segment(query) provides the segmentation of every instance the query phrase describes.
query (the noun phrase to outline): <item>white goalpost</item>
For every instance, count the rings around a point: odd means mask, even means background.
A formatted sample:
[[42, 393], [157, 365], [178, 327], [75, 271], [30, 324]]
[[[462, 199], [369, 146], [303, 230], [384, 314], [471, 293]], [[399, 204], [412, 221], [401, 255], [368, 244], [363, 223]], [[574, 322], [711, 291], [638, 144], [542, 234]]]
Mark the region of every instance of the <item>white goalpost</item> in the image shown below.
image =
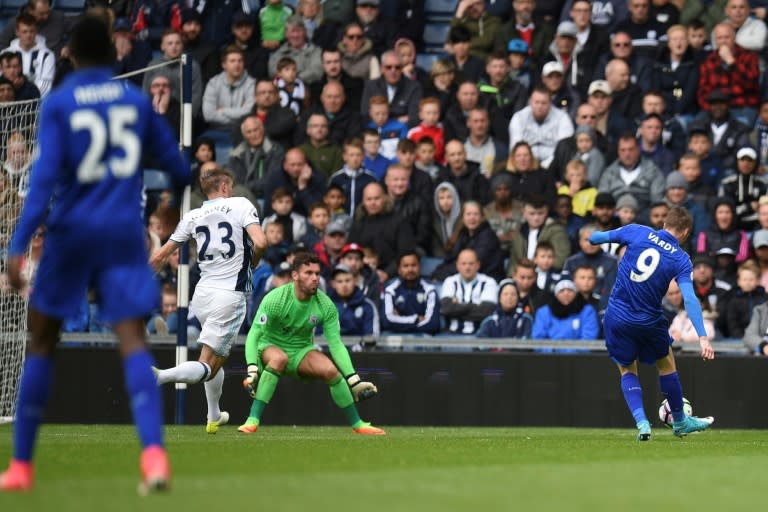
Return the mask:
[[[19, 215], [28, 186], [29, 168], [36, 145], [35, 137], [39, 105], [39, 100], [0, 103], [0, 424], [13, 421], [20, 377], [23, 364], [27, 338], [27, 291], [19, 293], [9, 287], [7, 277], [6, 268], [8, 245]], [[34, 266], [31, 261], [23, 268], [28, 274]]]

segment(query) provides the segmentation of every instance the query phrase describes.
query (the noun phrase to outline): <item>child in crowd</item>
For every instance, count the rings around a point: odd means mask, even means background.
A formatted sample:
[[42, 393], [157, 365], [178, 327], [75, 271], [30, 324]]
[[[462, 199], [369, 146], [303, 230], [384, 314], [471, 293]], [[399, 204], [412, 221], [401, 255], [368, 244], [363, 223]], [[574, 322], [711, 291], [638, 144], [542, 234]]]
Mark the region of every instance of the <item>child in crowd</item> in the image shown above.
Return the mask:
[[536, 270], [537, 276], [536, 283], [539, 289], [548, 292], [553, 292], [555, 285], [560, 279], [561, 275], [553, 270], [555, 258], [555, 251], [553, 245], [547, 241], [542, 241], [536, 247], [533, 260], [536, 265]]
[[263, 220], [261, 224], [266, 225], [275, 222], [283, 225], [283, 238], [289, 246], [295, 240], [300, 240], [306, 232], [306, 219], [303, 215], [293, 212], [294, 202], [291, 192], [286, 187], [279, 187], [272, 193], [271, 202], [271, 206], [274, 213]]
[[636, 199], [630, 194], [625, 194], [620, 196], [616, 203], [616, 213], [622, 226], [624, 226], [633, 223], [636, 217], [638, 205]]
[[355, 285], [362, 290], [363, 294], [369, 299], [378, 307], [380, 306], [382, 288], [376, 271], [364, 263], [364, 255], [365, 251], [364, 247], [356, 243], [347, 243], [342, 249], [341, 254], [340, 263], [348, 267], [352, 275]]
[[369, 247], [365, 247], [363, 251], [363, 263], [367, 266], [373, 269], [378, 269], [380, 260], [378, 253], [373, 248]]
[[579, 235], [578, 233], [580, 228], [587, 223], [587, 218], [574, 214], [572, 199], [569, 195], [563, 194], [559, 194], [556, 198], [553, 214], [553, 219], [564, 227], [571, 246], [571, 253], [579, 251], [578, 242]]
[[435, 151], [434, 160], [441, 164], [445, 163], [444, 151], [445, 143], [444, 130], [442, 125], [439, 121], [441, 113], [439, 100], [436, 98], [422, 98], [419, 103], [419, 118], [421, 122], [416, 126], [410, 129], [406, 135], [409, 139], [417, 143], [425, 136], [431, 138], [435, 146]]
[[443, 182], [436, 186], [434, 194], [433, 239], [433, 244], [431, 255], [435, 257], [442, 258], [450, 252], [449, 243], [452, 240], [453, 234], [459, 230], [461, 226], [460, 215], [461, 205], [457, 190], [450, 182]]
[[425, 136], [417, 141], [415, 167], [427, 173], [433, 181], [436, 181], [442, 166], [435, 162], [436, 146], [431, 137]]
[[701, 171], [701, 177], [704, 183], [715, 190], [719, 188], [721, 180], [723, 176], [723, 166], [722, 162], [712, 149], [712, 142], [709, 132], [703, 129], [695, 128], [690, 131], [687, 150], [695, 155], [699, 158]]
[[745, 330], [751, 319], [754, 307], [763, 303], [768, 299], [764, 288], [759, 284], [760, 270], [757, 264], [752, 260], [747, 260], [738, 267], [736, 287], [730, 291], [730, 295], [725, 307], [725, 313], [726, 317], [723, 323], [723, 336], [733, 338], [743, 338]]
[[370, 98], [368, 112], [370, 119], [367, 127], [375, 130], [380, 134], [381, 142], [380, 153], [385, 157], [391, 160], [396, 157], [397, 144], [400, 139], [407, 138], [408, 129], [406, 125], [395, 118], [390, 118], [388, 101], [386, 96], [377, 95]]
[[357, 208], [362, 202], [362, 198], [363, 190], [368, 184], [377, 182], [376, 177], [369, 171], [363, 167], [364, 155], [363, 142], [360, 138], [355, 137], [345, 140], [343, 147], [343, 156], [344, 166], [331, 177], [329, 183], [337, 185], [344, 191], [345, 199], [345, 212], [354, 217]]
[[375, 336], [379, 334], [379, 320], [376, 306], [370, 301], [356, 285], [352, 273], [346, 265], [339, 264], [334, 267], [332, 273], [331, 288], [329, 296], [338, 309], [341, 334], [348, 336]]
[[386, 173], [387, 168], [393, 162], [380, 153], [381, 143], [381, 137], [378, 131], [367, 127], [363, 132], [363, 137], [364, 157], [363, 166], [375, 175], [377, 181], [382, 182]]
[[277, 64], [277, 72], [274, 81], [277, 87], [281, 106], [290, 108], [296, 116], [300, 115], [303, 110], [308, 107], [310, 102], [309, 91], [302, 80], [298, 76], [298, 71], [296, 61], [289, 57], [282, 57]]
[[330, 210], [326, 204], [321, 202], [310, 204], [306, 233], [299, 240], [308, 247], [312, 247], [323, 239], [324, 232], [331, 219]]
[[153, 314], [147, 324], [147, 329], [150, 334], [157, 334], [161, 335], [176, 334], [177, 330], [177, 292], [175, 287], [166, 284], [162, 287], [161, 294], [161, 310], [157, 313]]
[[271, 51], [278, 48], [285, 38], [285, 22], [293, 13], [292, 9], [284, 4], [284, 0], [267, 0], [266, 4], [259, 11], [259, 23], [261, 38], [261, 46]]
[[267, 248], [263, 257], [264, 261], [273, 267], [285, 260], [287, 250], [290, 244], [287, 243], [284, 238], [284, 224], [277, 222], [265, 223], [263, 225], [265, 236], [267, 243]]
[[587, 165], [581, 160], [577, 159], [573, 159], [566, 164], [565, 173], [565, 184], [561, 185], [558, 190], [558, 195], [569, 195], [572, 199], [572, 212], [577, 215], [583, 217], [592, 211], [598, 191], [587, 178]]
[[530, 91], [533, 82], [529, 60], [529, 49], [528, 44], [522, 39], [516, 38], [510, 40], [507, 45], [509, 69], [509, 77], [524, 86], [526, 90]]
[[494, 313], [483, 320], [475, 336], [482, 338], [484, 337], [495, 338], [507, 337], [525, 339], [529, 338], [531, 334], [533, 319], [531, 315], [525, 312], [520, 302], [520, 295], [516, 285], [512, 279], [505, 279], [500, 282], [498, 292], [498, 304]]
[[[670, 324], [669, 329], [669, 335], [675, 341], [679, 341], [685, 343], [699, 343], [699, 336], [694, 327], [684, 307], [679, 311]], [[715, 338], [715, 330], [714, 319], [717, 315], [711, 309], [711, 307], [706, 300], [699, 299], [701, 306], [704, 326], [707, 334], [707, 338], [711, 341]]]
[[343, 223], [347, 231], [351, 226], [352, 218], [346, 211], [345, 205], [346, 203], [346, 197], [344, 189], [339, 185], [330, 182], [323, 197], [323, 202], [328, 207], [331, 218], [331, 222], [338, 220]]
[[591, 266], [586, 264], [573, 269], [572, 279], [577, 292], [584, 299], [586, 303], [592, 305], [599, 314], [600, 311], [600, 295], [596, 291], [597, 278], [595, 269]]
[[580, 160], [585, 164], [587, 171], [587, 180], [593, 184], [597, 184], [601, 176], [606, 165], [604, 156], [600, 150], [595, 146], [595, 139], [596, 135], [594, 129], [586, 125], [582, 125], [577, 127], [575, 131], [576, 151], [572, 158]]
[[689, 153], [682, 156], [679, 160], [678, 169], [685, 179], [688, 185], [687, 197], [700, 206], [706, 211], [711, 211], [717, 194], [716, 190], [704, 182], [701, 175], [701, 164], [698, 156]]

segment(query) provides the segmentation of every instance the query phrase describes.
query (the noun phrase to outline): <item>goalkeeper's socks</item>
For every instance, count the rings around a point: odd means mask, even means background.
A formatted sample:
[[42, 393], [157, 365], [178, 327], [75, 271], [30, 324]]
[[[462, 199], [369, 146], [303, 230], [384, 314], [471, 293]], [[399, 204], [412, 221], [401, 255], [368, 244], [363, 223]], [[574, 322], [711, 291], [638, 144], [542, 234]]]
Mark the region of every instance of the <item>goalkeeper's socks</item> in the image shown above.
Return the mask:
[[260, 418], [267, 404], [260, 400], [254, 399], [251, 406], [247, 423], [257, 424], [258, 425], [260, 421]]
[[126, 385], [130, 401], [133, 416], [141, 445], [145, 448], [152, 445], [163, 446], [162, 415], [162, 400], [160, 390], [156, 383], [152, 368], [154, 360], [150, 353], [145, 349], [141, 349], [124, 357], [123, 363]]
[[20, 385], [16, 415], [16, 422], [14, 432], [14, 459], [23, 462], [31, 462], [38, 430], [43, 417], [50, 393], [52, 378], [53, 363], [50, 357], [31, 354], [27, 354], [25, 361]]
[[683, 410], [683, 399], [682, 388], [677, 371], [673, 373], [659, 376], [660, 386], [661, 391], [667, 400], [673, 417], [673, 422], [682, 422], [685, 418], [685, 414]]
[[348, 384], [344, 378], [339, 374], [337, 377], [328, 383], [331, 395], [334, 402], [339, 408], [344, 409], [355, 402]]
[[271, 399], [275, 391], [281, 375], [278, 371], [268, 366], [264, 370], [259, 378], [256, 390], [255, 401], [261, 401], [267, 404]]
[[647, 420], [643, 405], [642, 390], [638, 376], [633, 373], [625, 373], [621, 378], [621, 387], [626, 403], [634, 418], [636, 423], [639, 423]]
[[189, 361], [172, 368], [158, 371], [157, 376], [157, 383], [160, 385], [173, 382], [180, 382], [190, 384], [194, 384], [202, 382], [209, 378], [211, 373], [211, 369], [209, 365], [205, 363], [197, 361]]
[[212, 378], [204, 383], [206, 397], [208, 408], [208, 412], [207, 419], [210, 421], [217, 421], [220, 417], [221, 413], [219, 403], [223, 388], [224, 376], [224, 369], [220, 368], [216, 375]]
[[342, 409], [346, 417], [349, 424], [354, 428], [358, 428], [366, 423], [361, 420], [361, 419], [354, 403]]

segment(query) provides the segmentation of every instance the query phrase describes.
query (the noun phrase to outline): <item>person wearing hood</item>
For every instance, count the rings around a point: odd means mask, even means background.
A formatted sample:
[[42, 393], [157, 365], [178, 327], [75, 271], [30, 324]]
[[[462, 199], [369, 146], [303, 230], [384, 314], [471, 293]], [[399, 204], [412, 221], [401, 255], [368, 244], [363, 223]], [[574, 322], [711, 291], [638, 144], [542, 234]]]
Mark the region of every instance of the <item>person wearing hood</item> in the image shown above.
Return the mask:
[[432, 248], [431, 253], [432, 257], [444, 257], [447, 251], [446, 247], [453, 234], [460, 226], [460, 218], [461, 204], [458, 192], [454, 186], [448, 182], [443, 182], [436, 186], [434, 194], [434, 204]]
[[583, 47], [577, 40], [578, 29], [574, 21], [561, 21], [557, 27], [555, 38], [549, 45], [548, 52], [544, 58], [546, 63], [542, 69], [542, 77], [547, 76], [546, 66], [551, 62], [559, 64], [559, 72], [563, 75], [565, 88], [578, 92], [576, 103], [570, 106], [569, 115], [574, 113], [579, 99], [586, 98], [588, 89], [593, 77], [597, 60], [588, 52], [582, 53]]
[[735, 262], [740, 263], [746, 260], [750, 254], [749, 240], [746, 231], [737, 228], [737, 219], [735, 206], [732, 199], [728, 197], [720, 197], [715, 203], [713, 213], [713, 222], [710, 227], [699, 233], [696, 244], [696, 253], [714, 257], [718, 251], [724, 248], [730, 248], [736, 256]]
[[342, 264], [337, 264], [332, 271], [331, 289], [328, 294], [339, 312], [340, 331], [342, 336], [379, 336], [379, 321], [378, 310], [374, 303], [364, 295], [363, 291], [356, 285], [350, 268]]
[[476, 334], [477, 337], [502, 338], [518, 338], [525, 339], [530, 338], [532, 329], [533, 319], [531, 315], [525, 312], [520, 302], [519, 292], [516, 285], [512, 279], [504, 279], [499, 283], [498, 304], [494, 313], [484, 319], [481, 323]]
[[593, 306], [589, 305], [582, 296], [578, 293], [574, 284], [571, 280], [563, 279], [555, 287], [554, 298], [547, 304], [537, 310], [535, 315], [532, 332], [533, 339], [560, 339], [567, 340], [578, 339], [589, 340], [596, 339], [599, 335], [600, 328], [597, 313]]
[[513, 198], [512, 192], [513, 188], [513, 180], [507, 171], [500, 171], [493, 176], [490, 181], [490, 189], [493, 200], [484, 207], [483, 212], [484, 216], [499, 240], [503, 251], [508, 252], [510, 248], [512, 238], [516, 235], [523, 220], [522, 214], [523, 206], [522, 202]]
[[694, 199], [689, 196], [689, 183], [683, 174], [679, 171], [674, 171], [667, 176], [666, 181], [666, 188], [664, 200], [671, 208], [678, 207], [683, 207], [687, 209], [693, 219], [693, 224], [690, 242], [683, 245], [687, 250], [691, 244], [698, 239], [700, 233], [710, 227], [710, 219], [704, 207], [697, 203]]

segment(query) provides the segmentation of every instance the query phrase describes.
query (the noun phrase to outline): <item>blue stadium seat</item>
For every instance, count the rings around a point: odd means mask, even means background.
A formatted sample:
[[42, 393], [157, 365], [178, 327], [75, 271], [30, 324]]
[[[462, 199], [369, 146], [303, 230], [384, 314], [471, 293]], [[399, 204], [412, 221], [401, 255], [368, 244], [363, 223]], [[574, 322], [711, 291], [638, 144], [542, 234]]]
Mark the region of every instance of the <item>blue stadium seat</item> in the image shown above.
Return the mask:
[[441, 55], [436, 53], [431, 53], [427, 54], [423, 53], [418, 53], [416, 59], [416, 65], [422, 69], [428, 72], [431, 70], [433, 63], [441, 57]]
[[28, 0], [0, 0], [0, 17], [8, 19], [15, 19], [19, 12], [20, 8], [28, 3]]
[[143, 176], [144, 185], [147, 190], [163, 190], [171, 188], [171, 180], [169, 174], [164, 171], [156, 169], [144, 169]]
[[54, 0], [52, 3], [52, 7], [63, 12], [68, 15], [78, 15], [83, 13], [85, 8], [85, 0]]
[[446, 23], [427, 23], [425, 26], [423, 36], [427, 51], [432, 52], [439, 52], [443, 51], [443, 47], [447, 39], [450, 28], [450, 25]]
[[439, 20], [450, 20], [454, 15], [458, 4], [458, 0], [425, 0], [425, 16], [428, 21]]

